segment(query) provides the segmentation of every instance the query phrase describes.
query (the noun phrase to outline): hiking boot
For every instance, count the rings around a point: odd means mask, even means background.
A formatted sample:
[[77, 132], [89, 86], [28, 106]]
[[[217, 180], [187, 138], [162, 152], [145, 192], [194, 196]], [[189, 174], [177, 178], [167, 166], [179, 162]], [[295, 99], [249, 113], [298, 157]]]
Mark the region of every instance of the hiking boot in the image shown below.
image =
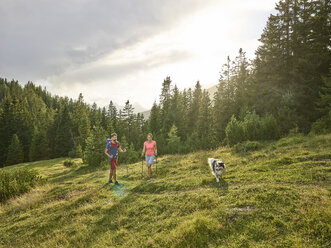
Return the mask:
[[148, 178], [147, 181], [149, 181], [153, 178]]
[[120, 186], [120, 185], [117, 180], [115, 183], [115, 185]]
[[109, 180], [108, 183], [109, 184], [113, 183], [113, 181], [111, 180]]

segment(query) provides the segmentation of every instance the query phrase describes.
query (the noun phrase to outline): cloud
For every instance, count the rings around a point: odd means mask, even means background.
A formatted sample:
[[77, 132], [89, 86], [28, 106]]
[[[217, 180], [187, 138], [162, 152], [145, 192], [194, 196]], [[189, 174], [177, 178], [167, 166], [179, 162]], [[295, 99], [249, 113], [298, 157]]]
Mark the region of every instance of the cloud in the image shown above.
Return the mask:
[[124, 1], [94, 0], [61, 0], [57, 1], [49, 0], [1, 0], [0, 5], [0, 32], [3, 36], [0, 40], [0, 70], [5, 76], [31, 80], [42, 79], [54, 75], [60, 74], [71, 68], [76, 68], [81, 65], [95, 61], [117, 49], [134, 44], [146, 38], [157, 34], [181, 21], [187, 15], [202, 8], [212, 2], [212, 0], [205, 1], [191, 0], [178, 1], [172, 0], [163, 1], [159, 0], [128, 0]]
[[158, 53], [153, 53], [148, 56], [141, 56], [140, 58], [133, 60], [127, 59], [123, 61], [118, 61], [114, 58], [114, 63], [107, 63], [108, 60], [113, 58], [102, 58], [94, 62], [82, 66], [75, 69], [68, 70], [60, 75], [56, 75], [48, 78], [51, 84], [57, 82], [57, 86], [62, 86], [66, 84], [93, 85], [97, 81], [107, 79], [111, 79], [111, 82], [116, 82], [121, 79], [127, 77], [128, 74], [137, 74], [141, 72], [149, 71], [155, 68], [168, 64], [172, 64], [180, 61], [184, 61], [194, 56], [189, 51], [181, 50], [172, 50], [164, 52]]
[[111, 99], [121, 105], [129, 98], [131, 103], [137, 101], [148, 109], [159, 96], [162, 82], [166, 76], [170, 76], [180, 89], [193, 86], [198, 79], [204, 85], [217, 84], [219, 76], [219, 72], [228, 54], [233, 58], [237, 55], [239, 48], [243, 48], [247, 55], [252, 58], [268, 16], [273, 10], [276, 0], [169, 0], [165, 1], [157, 0], [61, 0], [57, 1], [47, 0], [0, 0], [0, 33], [3, 34], [0, 40], [0, 72], [2, 77], [14, 78], [24, 83], [30, 80], [45, 86], [51, 93], [76, 98], [81, 91], [88, 103], [96, 102], [100, 106], [106, 106]]

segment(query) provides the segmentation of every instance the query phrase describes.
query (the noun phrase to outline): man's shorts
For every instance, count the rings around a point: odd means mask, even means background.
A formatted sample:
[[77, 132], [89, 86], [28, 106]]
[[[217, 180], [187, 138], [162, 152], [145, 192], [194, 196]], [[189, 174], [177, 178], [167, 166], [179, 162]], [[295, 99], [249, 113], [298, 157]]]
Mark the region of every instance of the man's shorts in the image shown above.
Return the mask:
[[114, 159], [111, 159], [109, 162], [110, 166], [111, 164], [111, 168], [112, 170], [116, 170], [116, 169], [118, 158]]
[[149, 155], [151, 156], [147, 155], [145, 156], [146, 158], [146, 165], [151, 164], [151, 165], [154, 164], [154, 160], [155, 156], [153, 155]]

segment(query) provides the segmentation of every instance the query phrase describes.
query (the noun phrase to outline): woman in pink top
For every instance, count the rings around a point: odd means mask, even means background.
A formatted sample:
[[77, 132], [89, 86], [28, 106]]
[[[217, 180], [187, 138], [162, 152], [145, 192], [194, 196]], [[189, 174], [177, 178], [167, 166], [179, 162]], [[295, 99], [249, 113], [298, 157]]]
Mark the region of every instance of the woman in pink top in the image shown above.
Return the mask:
[[152, 177], [152, 171], [151, 167], [153, 163], [154, 165], [154, 159], [157, 154], [157, 150], [156, 141], [152, 140], [152, 135], [150, 132], [147, 136], [147, 141], [144, 142], [144, 144], [142, 152], [142, 156], [146, 155], [145, 156], [146, 160], [146, 164], [148, 167], [148, 177], [150, 178], [146, 179], [149, 181]]

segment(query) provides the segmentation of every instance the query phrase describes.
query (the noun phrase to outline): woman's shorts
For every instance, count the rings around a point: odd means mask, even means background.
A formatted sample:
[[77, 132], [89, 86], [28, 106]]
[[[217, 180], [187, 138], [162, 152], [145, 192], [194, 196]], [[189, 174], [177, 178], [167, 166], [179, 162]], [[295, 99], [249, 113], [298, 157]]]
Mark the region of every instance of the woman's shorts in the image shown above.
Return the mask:
[[151, 165], [154, 164], [154, 160], [155, 156], [153, 155], [149, 155], [151, 156], [147, 155], [145, 156], [146, 158], [146, 165], [151, 164]]

